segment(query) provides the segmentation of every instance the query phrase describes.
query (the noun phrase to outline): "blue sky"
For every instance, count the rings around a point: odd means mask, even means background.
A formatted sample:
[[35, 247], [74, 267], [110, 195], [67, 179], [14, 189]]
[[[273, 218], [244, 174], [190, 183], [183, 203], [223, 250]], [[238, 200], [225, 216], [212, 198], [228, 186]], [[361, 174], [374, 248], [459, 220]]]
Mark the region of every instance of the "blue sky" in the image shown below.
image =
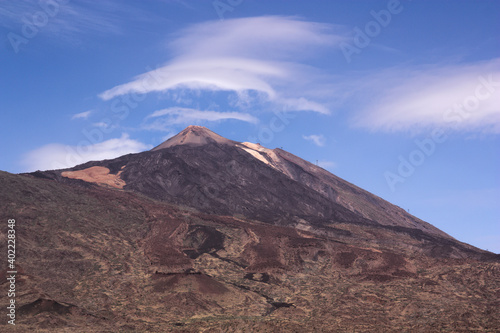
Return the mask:
[[0, 1], [0, 88], [1, 126], [0, 169], [14, 173], [65, 167], [93, 159], [111, 158], [127, 153], [147, 150], [191, 124], [203, 125], [232, 140], [259, 142], [269, 148], [281, 147], [307, 160], [319, 164], [333, 173], [409, 211], [462, 241], [500, 253], [500, 41], [500, 1], [273, 1], [232, 0], [208, 1]]

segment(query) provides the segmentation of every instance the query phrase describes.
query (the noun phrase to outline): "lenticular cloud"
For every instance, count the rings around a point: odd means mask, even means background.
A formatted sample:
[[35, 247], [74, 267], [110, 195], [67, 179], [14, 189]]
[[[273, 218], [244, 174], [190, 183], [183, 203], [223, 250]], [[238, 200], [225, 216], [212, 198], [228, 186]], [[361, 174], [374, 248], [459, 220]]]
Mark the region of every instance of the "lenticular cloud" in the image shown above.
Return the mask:
[[273, 102], [289, 109], [314, 111], [328, 114], [328, 108], [319, 101], [312, 98], [300, 83], [314, 75], [300, 59], [308, 58], [308, 53], [317, 48], [337, 45], [343, 38], [334, 32], [335, 26], [325, 24], [303, 21], [296, 18], [269, 16], [237, 19], [198, 24], [179, 32], [169, 44], [169, 48], [174, 57], [163, 66], [140, 75], [130, 82], [116, 86], [100, 94], [101, 99], [107, 100], [129, 93], [142, 93], [161, 92], [176, 89], [194, 90], [225, 91], [241, 94], [247, 91], [255, 91], [266, 97], [268, 102]]

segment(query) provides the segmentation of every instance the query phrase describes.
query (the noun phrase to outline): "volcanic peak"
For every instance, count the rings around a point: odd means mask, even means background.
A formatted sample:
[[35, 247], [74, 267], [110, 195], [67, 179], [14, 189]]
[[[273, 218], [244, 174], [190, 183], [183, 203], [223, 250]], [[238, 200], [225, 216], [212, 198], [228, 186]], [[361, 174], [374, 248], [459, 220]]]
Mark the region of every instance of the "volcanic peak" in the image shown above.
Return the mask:
[[262, 162], [278, 170], [283, 171], [278, 167], [280, 160], [276, 153], [271, 149], [266, 148], [257, 143], [243, 142], [242, 143], [225, 138], [203, 126], [190, 125], [176, 135], [170, 138], [158, 146], [151, 150], [154, 151], [180, 145], [197, 146], [201, 146], [210, 143], [215, 143], [233, 146], [243, 150]]
[[154, 151], [179, 145], [184, 145], [199, 146], [207, 144], [213, 142], [220, 144], [226, 144], [231, 145], [236, 143], [217, 134], [207, 128], [202, 126], [190, 125], [182, 131], [176, 135], [170, 138], [161, 144], [151, 150]]

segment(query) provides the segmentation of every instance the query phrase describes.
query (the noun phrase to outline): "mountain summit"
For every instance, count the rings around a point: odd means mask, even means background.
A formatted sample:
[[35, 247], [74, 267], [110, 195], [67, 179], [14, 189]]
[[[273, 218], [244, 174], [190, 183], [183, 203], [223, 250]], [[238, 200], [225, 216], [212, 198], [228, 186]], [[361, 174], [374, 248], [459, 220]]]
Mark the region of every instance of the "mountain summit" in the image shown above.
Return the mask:
[[[73, 331], [210, 332], [230, 331], [297, 332], [364, 331], [398, 332], [403, 331], [496, 331], [500, 329], [498, 298], [500, 287], [500, 256], [461, 242], [394, 205], [283, 149], [270, 149], [254, 143], [231, 141], [201, 126], [190, 126], [152, 150], [108, 160], [90, 162], [63, 170], [51, 170], [19, 175], [0, 172], [0, 217], [5, 221], [15, 218], [20, 248], [16, 297], [18, 307], [16, 327], [22, 331], [35, 331], [41, 326], [52, 332], [71, 326]], [[0, 296], [0, 306], [8, 307], [8, 299]], [[0, 265], [0, 276], [6, 276], [9, 269]], [[6, 242], [0, 242], [1, 250], [7, 252]]]
[[156, 147], [151, 150], [153, 151], [163, 149], [178, 145], [193, 145], [197, 146], [206, 144], [212, 142], [222, 144], [231, 144], [234, 142], [227, 139], [213, 132], [205, 127], [200, 126], [190, 125], [182, 131]]

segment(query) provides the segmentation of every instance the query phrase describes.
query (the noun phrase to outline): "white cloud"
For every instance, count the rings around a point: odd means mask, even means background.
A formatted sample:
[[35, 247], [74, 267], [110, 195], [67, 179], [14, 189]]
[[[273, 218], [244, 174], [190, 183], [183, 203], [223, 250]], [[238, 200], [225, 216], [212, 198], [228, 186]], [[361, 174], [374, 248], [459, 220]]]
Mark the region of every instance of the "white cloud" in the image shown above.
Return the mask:
[[87, 119], [90, 115], [92, 112], [92, 110], [89, 110], [84, 112], [78, 113], [73, 115], [71, 119]]
[[291, 98], [283, 99], [282, 98], [281, 103], [287, 107], [293, 110], [302, 111], [315, 111], [319, 113], [325, 114], [329, 114], [329, 110], [326, 106], [316, 102], [307, 100], [305, 98], [301, 97], [302, 98]]
[[109, 119], [103, 119], [103, 121], [94, 123], [93, 122], [92, 126], [100, 128], [104, 131], [108, 132], [108, 133], [112, 130], [117, 128], [118, 127], [117, 125], [112, 123]]
[[140, 93], [163, 92], [178, 89], [197, 91], [220, 91], [236, 93], [237, 98], [248, 99], [247, 91], [255, 91], [259, 97], [265, 96], [265, 102], [270, 102], [273, 106], [298, 111], [302, 110], [329, 113], [329, 109], [324, 100], [318, 99], [316, 88], [309, 84], [318, 73], [314, 69], [296, 61], [312, 55], [318, 48], [336, 46], [343, 40], [342, 35], [336, 32], [340, 27], [326, 24], [305, 21], [289, 17], [268, 16], [262, 17], [244, 18], [198, 24], [179, 32], [174, 40], [169, 43], [169, 48], [174, 57], [164, 66], [138, 76], [130, 82], [114, 87], [98, 95], [106, 101], [117, 96], [135, 92]]
[[[207, 22], [194, 25], [180, 32], [179, 37], [171, 42], [170, 46], [177, 56], [185, 56], [196, 58], [204, 55], [208, 57], [223, 57], [229, 55], [237, 57], [295, 59], [298, 50], [313, 52], [319, 46], [328, 46], [337, 45], [345, 39], [337, 33], [340, 27], [328, 24], [304, 21], [293, 17], [271, 16], [263, 16], [261, 17], [253, 17]], [[304, 46], [309, 49], [304, 50]]]
[[255, 90], [265, 93], [271, 98], [276, 97], [276, 93], [264, 77], [285, 77], [288, 71], [278, 64], [274, 66], [267, 62], [241, 58], [215, 58], [213, 59], [179, 60], [161, 68], [154, 70], [139, 76], [133, 81], [113, 88], [99, 95], [106, 101], [114, 97], [134, 92], [145, 93], [181, 88], [194, 90], [229, 91], [236, 91]]
[[385, 71], [367, 79], [361, 84], [362, 88], [370, 92], [373, 96], [366, 100], [362, 112], [356, 115], [353, 121], [355, 125], [373, 130], [386, 131], [419, 131], [429, 128], [442, 128], [463, 131], [478, 131], [500, 133], [500, 58], [474, 64], [435, 66], [417, 69], [396, 69]]
[[[198, 123], [201, 121], [215, 121], [233, 119], [253, 123], [257, 123], [258, 119], [251, 115], [246, 113], [234, 112], [203, 111], [188, 108], [173, 107], [156, 111], [151, 114], [146, 118], [146, 122], [143, 126], [144, 129], [157, 130], [170, 130], [169, 126], [180, 124], [189, 124]], [[152, 121], [147, 121], [153, 118], [158, 118]]]
[[49, 170], [67, 168], [93, 160], [99, 160], [115, 158], [130, 153], [137, 153], [152, 148], [152, 146], [147, 145], [138, 141], [130, 139], [128, 134], [123, 134], [120, 138], [110, 139], [96, 144], [83, 146], [72, 146], [60, 144], [48, 144], [25, 154], [22, 163], [25, 167], [26, 172], [38, 170]]
[[307, 135], [309, 136], [303, 135], [302, 137], [307, 140], [312, 142], [316, 145], [321, 147], [325, 145], [326, 141], [325, 137], [322, 134], [318, 135], [313, 134], [311, 135]]

